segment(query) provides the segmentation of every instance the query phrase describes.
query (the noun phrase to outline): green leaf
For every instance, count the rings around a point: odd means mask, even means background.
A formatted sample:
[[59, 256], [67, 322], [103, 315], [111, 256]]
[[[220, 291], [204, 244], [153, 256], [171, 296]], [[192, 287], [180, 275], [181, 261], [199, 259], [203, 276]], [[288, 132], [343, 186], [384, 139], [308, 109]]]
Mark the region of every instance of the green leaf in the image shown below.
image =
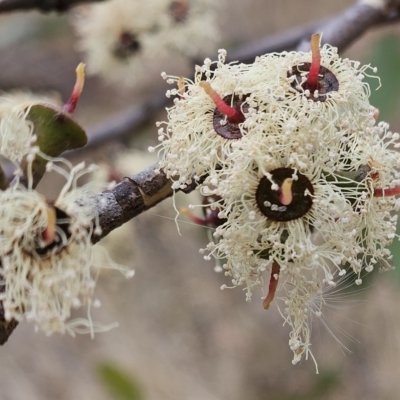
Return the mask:
[[108, 364], [102, 364], [99, 368], [99, 374], [101, 379], [103, 383], [107, 388], [110, 394], [114, 400], [143, 400], [144, 396], [143, 398], [141, 391], [136, 383], [133, 378], [118, 368], [112, 365]]
[[[37, 137], [36, 144], [43, 153], [51, 157], [57, 157], [65, 151], [80, 148], [86, 145], [87, 141], [87, 137], [85, 132], [81, 126], [59, 108], [46, 104], [34, 104], [30, 109], [27, 118], [34, 123], [34, 133]], [[32, 169], [34, 180], [34, 186], [39, 182], [45, 171], [47, 161], [42, 158], [37, 156], [32, 165]], [[27, 163], [25, 159], [20, 165], [26, 175]]]

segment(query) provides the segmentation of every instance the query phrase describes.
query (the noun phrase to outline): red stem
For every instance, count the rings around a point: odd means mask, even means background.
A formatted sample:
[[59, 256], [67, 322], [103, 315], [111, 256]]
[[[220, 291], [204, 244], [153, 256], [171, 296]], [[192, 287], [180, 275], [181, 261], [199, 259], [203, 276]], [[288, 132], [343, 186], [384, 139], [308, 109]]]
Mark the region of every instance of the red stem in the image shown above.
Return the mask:
[[400, 194], [400, 187], [394, 187], [396, 188], [377, 189], [374, 190], [374, 197], [386, 197], [395, 196]]
[[210, 83], [206, 82], [200, 82], [200, 85], [211, 98], [219, 111], [220, 111], [227, 116], [230, 122], [239, 123], [244, 122], [245, 118], [242, 112], [239, 110], [226, 104], [216, 91], [211, 87]]
[[321, 64], [320, 43], [320, 39], [321, 35], [319, 34], [313, 34], [311, 38], [311, 44], [312, 60], [307, 80], [307, 86], [311, 93], [318, 89], [318, 83], [319, 77], [318, 77], [320, 69]]
[[[280, 266], [277, 262], [273, 262], [271, 270], [271, 276], [269, 285], [269, 289], [267, 297], [264, 299], [263, 304], [264, 309], [268, 310], [271, 303], [274, 299], [275, 294], [278, 284], [280, 270]], [[277, 279], [274, 277], [277, 276]]]
[[74, 87], [71, 95], [68, 101], [63, 107], [63, 111], [68, 113], [71, 114], [73, 113], [76, 107], [83, 89], [84, 83], [84, 75], [85, 77], [84, 71], [85, 65], [86, 64], [80, 63], [76, 69], [76, 74], [77, 74], [75, 86]]
[[198, 217], [189, 210], [185, 208], [180, 210], [181, 213], [185, 214], [195, 223], [202, 226], [209, 226], [215, 224], [216, 220], [218, 220], [218, 212], [215, 210], [211, 210], [211, 211], [207, 217], [203, 218]]

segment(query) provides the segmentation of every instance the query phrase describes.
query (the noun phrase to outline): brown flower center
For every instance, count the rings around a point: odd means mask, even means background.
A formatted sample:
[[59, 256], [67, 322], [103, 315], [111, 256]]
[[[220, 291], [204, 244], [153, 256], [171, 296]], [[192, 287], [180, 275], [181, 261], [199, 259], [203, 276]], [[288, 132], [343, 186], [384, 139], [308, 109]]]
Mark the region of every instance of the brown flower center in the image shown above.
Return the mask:
[[120, 35], [118, 41], [115, 46], [113, 50], [114, 55], [118, 58], [122, 59], [126, 59], [140, 50], [141, 46], [136, 35], [128, 31], [123, 31]]
[[313, 201], [312, 196], [314, 192], [313, 186], [309, 179], [304, 175], [298, 172], [295, 175], [295, 170], [291, 168], [278, 168], [270, 172], [271, 178], [264, 176], [260, 181], [256, 191], [256, 201], [259, 209], [268, 219], [278, 222], [285, 222], [297, 219], [302, 217], [311, 209]]
[[44, 258], [48, 256], [52, 251], [55, 247], [57, 252], [61, 250], [65, 243], [65, 238], [69, 239], [71, 236], [69, 229], [69, 222], [70, 217], [63, 211], [57, 207], [53, 206], [55, 211], [57, 223], [56, 224], [59, 230], [61, 230], [65, 235], [60, 235], [59, 231], [55, 233], [54, 240], [50, 243], [44, 247], [39, 247], [39, 246], [35, 248], [37, 254]]
[[[288, 78], [292, 77], [294, 74], [296, 77], [291, 84], [294, 89], [302, 93], [303, 91], [308, 90], [310, 91], [310, 95], [308, 97], [309, 100], [323, 102], [327, 100], [327, 94], [330, 92], [339, 90], [339, 83], [335, 75], [330, 70], [323, 66], [320, 66], [317, 85], [315, 90], [314, 85], [307, 80], [301, 84], [302, 80], [304, 80], [304, 72], [309, 73], [311, 67], [311, 63], [307, 62], [302, 63], [291, 68], [293, 69], [287, 73]], [[318, 97], [314, 97], [314, 91], [318, 89]]]
[[225, 104], [229, 105], [236, 110], [236, 115], [232, 117], [229, 117], [221, 111], [218, 107], [214, 109], [213, 118], [213, 123], [214, 129], [218, 135], [230, 140], [239, 139], [242, 137], [242, 134], [239, 127], [240, 123], [244, 122], [245, 118], [242, 112], [247, 112], [249, 107], [245, 101], [248, 96], [244, 96], [241, 99], [239, 96], [233, 95], [233, 102], [232, 99], [232, 95], [228, 95], [222, 99]]
[[171, 15], [173, 19], [176, 23], [180, 23], [184, 22], [187, 18], [189, 9], [188, 1], [186, 0], [178, 0], [171, 2], [169, 9]]

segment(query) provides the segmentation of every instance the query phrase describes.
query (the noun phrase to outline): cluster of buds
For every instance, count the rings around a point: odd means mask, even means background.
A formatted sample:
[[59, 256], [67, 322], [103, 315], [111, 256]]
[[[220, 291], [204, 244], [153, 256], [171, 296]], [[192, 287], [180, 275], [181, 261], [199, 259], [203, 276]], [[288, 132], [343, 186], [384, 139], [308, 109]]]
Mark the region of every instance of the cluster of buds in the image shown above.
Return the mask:
[[[160, 63], [166, 64], [172, 55], [179, 58], [183, 62], [189, 59], [203, 54], [216, 48], [216, 42], [219, 36], [216, 20], [217, 2], [210, 0], [149, 0], [144, 2], [136, 0], [111, 0], [100, 4], [92, 4], [81, 8], [79, 14], [75, 15], [74, 24], [80, 37], [79, 48], [85, 53], [89, 73], [98, 74], [109, 81], [124, 86], [132, 87], [144, 80], [148, 82], [153, 66], [153, 71], [159, 70]], [[156, 58], [158, 63], [153, 63]]]
[[159, 146], [150, 150], [158, 149], [161, 168], [173, 182], [173, 189], [181, 189], [193, 181], [198, 181], [198, 188], [204, 196], [212, 196], [216, 200], [207, 206], [216, 211], [221, 223], [215, 228], [214, 240], [201, 250], [209, 260], [211, 256], [222, 261], [224, 273], [232, 279], [230, 287], [243, 286], [250, 301], [254, 286], [264, 286], [264, 277], [268, 273], [269, 285], [263, 304], [267, 310], [275, 297], [282, 300], [279, 310], [292, 329], [289, 344], [294, 353], [293, 364], [312, 354], [310, 348], [312, 318], [322, 316], [325, 288], [332, 287], [350, 271], [355, 274], [355, 284], [362, 284], [362, 270], [369, 272], [379, 263], [382, 270], [391, 268], [391, 252], [386, 248], [395, 238], [397, 216], [392, 216], [391, 211], [400, 209], [400, 202], [395, 199], [400, 181], [398, 153], [391, 149], [399, 146], [399, 134], [391, 132], [386, 123], [377, 123], [377, 110], [369, 104], [370, 88], [362, 79], [372, 68], [338, 56], [337, 49], [327, 45], [320, 47], [320, 34], [315, 34], [311, 41], [311, 52], [289, 52], [270, 54], [259, 57], [250, 65], [225, 63], [226, 51], [220, 50], [217, 63], [206, 59], [203, 67], [197, 67], [194, 81], [163, 75], [169, 83], [177, 82], [177, 87], [166, 94], [175, 95], [174, 106], [168, 109], [168, 121], [159, 123]]

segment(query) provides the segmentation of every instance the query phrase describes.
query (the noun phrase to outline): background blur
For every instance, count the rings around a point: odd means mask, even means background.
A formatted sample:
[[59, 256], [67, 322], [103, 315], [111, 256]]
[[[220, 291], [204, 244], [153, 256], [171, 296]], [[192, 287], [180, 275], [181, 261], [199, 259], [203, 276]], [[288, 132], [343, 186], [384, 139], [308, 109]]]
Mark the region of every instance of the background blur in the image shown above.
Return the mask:
[[[337, 399], [394, 400], [399, 398], [400, 336], [400, 269], [383, 274], [374, 274], [353, 296], [342, 298], [339, 292], [331, 310], [326, 315], [330, 329], [352, 353], [344, 353], [325, 327], [317, 324], [313, 328], [313, 351], [318, 361], [320, 374], [316, 376], [314, 363], [310, 360], [295, 366], [291, 364], [292, 354], [288, 347], [288, 331], [275, 305], [267, 313], [262, 307], [261, 292], [255, 292], [252, 303], [246, 303], [244, 294], [239, 289], [219, 291], [226, 278], [213, 271], [213, 261], [205, 262], [197, 250], [208, 242], [205, 229], [185, 223], [180, 224], [182, 236], [177, 233], [171, 201], [167, 201], [113, 233], [104, 243], [113, 259], [135, 269], [136, 276], [128, 282], [116, 272], [107, 272], [100, 277], [97, 293], [103, 307], [92, 312], [93, 319], [105, 324], [118, 321], [121, 326], [109, 332], [97, 334], [93, 340], [87, 335], [46, 337], [41, 333], [35, 334], [32, 325], [21, 323], [4, 347], [0, 348], [0, 400], [111, 400], [298, 400]], [[73, 15], [47, 15], [31, 12], [0, 16], [0, 89], [27, 88], [34, 90], [56, 90], [66, 101], [73, 86], [76, 66], [83, 56], [75, 50], [77, 40], [69, 23]], [[333, 15], [353, 2], [349, 0], [324, 1], [316, 0], [225, 0], [220, 17], [223, 48], [231, 49], [250, 40]], [[377, 66], [383, 87], [375, 93], [376, 81], [372, 82], [372, 103], [381, 110], [380, 118], [389, 121], [394, 132], [400, 130], [400, 78], [398, 72], [400, 61], [400, 25], [371, 30], [347, 50], [344, 56]], [[99, 78], [88, 78], [75, 117], [86, 128], [92, 128], [134, 104], [139, 104], [149, 95], [166, 90], [165, 82], [158, 76], [149, 77], [148, 91], [122, 91], [102, 82]], [[165, 112], [159, 111], [152, 122], [132, 132], [131, 138], [123, 143], [111, 142], [99, 151], [84, 154], [88, 162], [109, 163], [124, 173], [135, 173], [154, 162], [145, 150], [158, 139], [153, 121], [165, 119]], [[57, 183], [48, 181], [40, 186], [50, 197]], [[395, 265], [400, 265], [400, 244], [393, 246]], [[122, 165], [122, 159], [129, 147], [137, 152]], [[191, 200], [182, 196], [178, 199], [179, 206], [187, 206]], [[164, 65], [159, 67], [174, 76], [177, 72]]]

